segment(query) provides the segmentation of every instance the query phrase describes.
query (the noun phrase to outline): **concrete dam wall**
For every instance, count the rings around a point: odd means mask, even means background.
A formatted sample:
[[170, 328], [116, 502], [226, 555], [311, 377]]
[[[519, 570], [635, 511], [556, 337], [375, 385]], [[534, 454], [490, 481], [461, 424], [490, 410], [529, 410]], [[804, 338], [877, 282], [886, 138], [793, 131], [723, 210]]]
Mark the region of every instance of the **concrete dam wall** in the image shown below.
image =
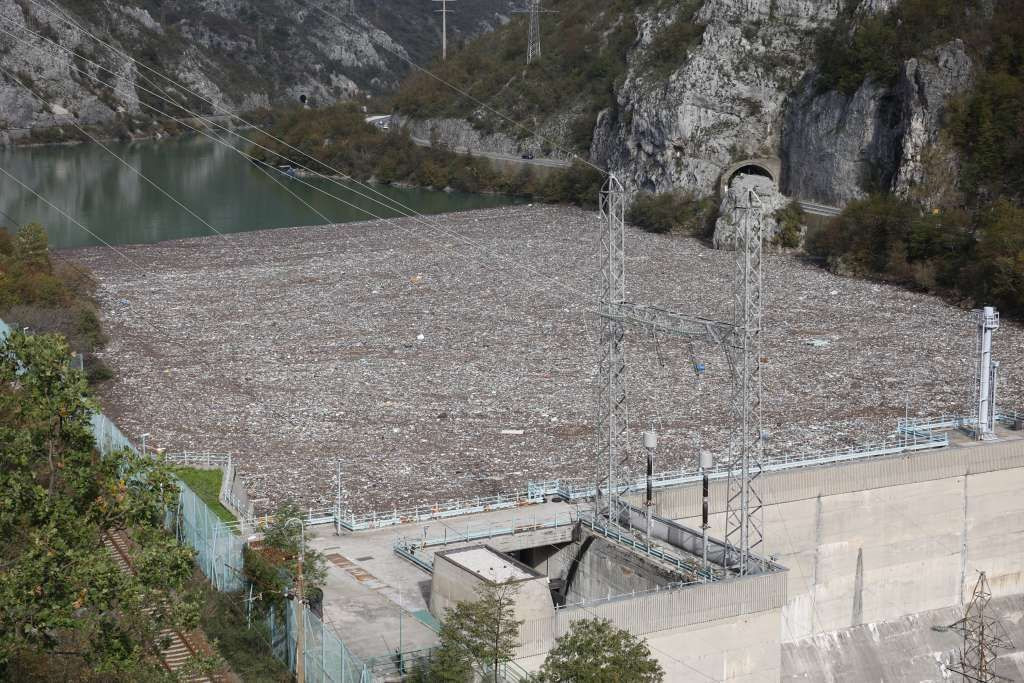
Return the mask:
[[[781, 639], [785, 642], [868, 623], [889, 620], [925, 611], [960, 605], [969, 600], [978, 571], [986, 571], [995, 597], [1024, 594], [1024, 440], [1017, 439], [991, 443], [964, 442], [945, 449], [803, 469], [764, 473], [758, 486], [765, 503], [763, 519], [766, 545], [758, 550], [789, 568], [787, 599], [783, 612]], [[700, 486], [684, 486], [656, 493], [657, 513], [695, 527], [700, 525]], [[711, 535], [723, 536], [726, 482], [717, 480], [711, 485]]]

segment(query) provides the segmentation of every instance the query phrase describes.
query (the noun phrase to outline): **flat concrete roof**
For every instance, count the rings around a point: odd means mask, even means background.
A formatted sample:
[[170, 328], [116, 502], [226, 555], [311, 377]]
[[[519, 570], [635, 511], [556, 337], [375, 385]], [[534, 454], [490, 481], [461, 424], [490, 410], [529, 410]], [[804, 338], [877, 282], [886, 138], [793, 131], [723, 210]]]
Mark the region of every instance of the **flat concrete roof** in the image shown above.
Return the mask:
[[536, 572], [531, 571], [500, 552], [486, 546], [479, 546], [438, 553], [435, 557], [442, 557], [455, 564], [462, 567], [488, 581], [495, 583], [501, 583], [509, 581], [520, 581], [540, 577]]
[[[492, 526], [496, 529], [544, 521], [576, 510], [574, 505], [553, 502], [524, 508], [511, 508], [457, 517], [356, 532], [344, 532], [340, 537], [329, 524], [307, 528], [307, 544], [326, 555], [327, 566], [323, 608], [325, 626], [332, 628], [356, 656], [364, 660], [392, 654], [399, 647], [398, 636], [400, 622], [402, 635], [401, 648], [406, 652], [435, 646], [440, 643], [429, 612], [431, 575], [393, 552], [394, 543], [398, 537], [456, 537], [470, 528], [475, 530]], [[434, 553], [455, 550], [488, 541], [477, 540], [467, 543], [452, 542], [447, 545], [418, 550], [428, 561]]]

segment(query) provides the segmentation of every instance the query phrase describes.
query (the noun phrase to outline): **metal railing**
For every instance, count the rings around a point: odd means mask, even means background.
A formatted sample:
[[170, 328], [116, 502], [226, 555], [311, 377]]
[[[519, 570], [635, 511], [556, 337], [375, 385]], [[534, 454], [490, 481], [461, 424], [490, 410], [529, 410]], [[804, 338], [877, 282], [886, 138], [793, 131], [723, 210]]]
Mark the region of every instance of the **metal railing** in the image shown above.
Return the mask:
[[445, 527], [443, 535], [430, 538], [424, 538], [417, 543], [419, 547], [445, 546], [452, 543], [463, 543], [478, 540], [491, 539], [497, 536], [502, 536], [533, 532], [542, 530], [574, 525], [578, 518], [575, 512], [558, 513], [548, 518], [538, 518], [536, 514], [524, 520], [513, 518], [509, 524], [494, 523], [486, 524], [466, 525], [464, 533], [461, 529]]
[[[594, 482], [561, 479], [529, 482], [525, 491], [447, 502], [388, 512], [371, 512], [356, 514], [351, 511], [340, 512], [334, 507], [308, 510], [303, 519], [307, 525], [334, 524], [347, 531], [358, 531], [414, 523], [542, 503], [550, 496], [569, 501], [594, 498], [596, 490]], [[763, 471], [776, 471], [817, 466], [949, 446], [949, 436], [935, 430], [955, 428], [971, 422], [969, 418], [943, 416], [935, 419], [910, 421], [900, 420], [896, 436], [881, 443], [791, 455], [775, 455], [763, 466]], [[651, 486], [656, 489], [698, 482], [702, 476], [700, 470], [689, 468], [664, 472], [654, 475]], [[646, 489], [646, 477], [616, 487], [619, 494], [640, 492]], [[727, 478], [730, 469], [724, 462], [708, 471], [710, 479]], [[265, 516], [250, 520], [256, 525], [269, 518]]]
[[417, 550], [458, 543], [467, 543], [475, 541], [492, 539], [496, 537], [507, 536], [575, 525], [579, 518], [574, 512], [560, 513], [546, 519], [538, 519], [536, 515], [524, 521], [513, 519], [510, 524], [503, 525], [498, 523], [474, 525], [467, 525], [464, 532], [446, 527], [443, 535], [430, 538], [400, 537], [393, 542], [393, 549], [395, 553], [428, 572], [432, 572], [432, 556], [425, 554], [417, 554]]
[[[232, 458], [231, 454], [213, 453], [199, 453], [184, 452], [180, 453], [168, 453], [163, 456], [167, 462], [180, 466], [211, 469], [223, 468], [230, 464]], [[146, 451], [153, 452], [148, 447]]]
[[[950, 444], [948, 435], [933, 433], [922, 428], [918, 431], [907, 431], [890, 440], [876, 444], [793, 455], [775, 456], [763, 466], [763, 471], [776, 471], [824, 465], [853, 460], [866, 459], [905, 452], [946, 447]], [[702, 473], [694, 468], [659, 473], [652, 478], [652, 487], [657, 489], [701, 481]], [[596, 487], [590, 482], [559, 480], [555, 494], [568, 501], [594, 497]], [[646, 477], [616, 487], [619, 494], [645, 491]], [[710, 479], [722, 479], [728, 477], [729, 467], [723, 463], [707, 471]]]
[[608, 526], [589, 517], [580, 517], [581, 524], [607, 538], [631, 547], [639, 552], [660, 560], [675, 567], [680, 570], [698, 576], [698, 580], [691, 582], [683, 582], [679, 585], [687, 585], [691, 583], [704, 583], [717, 580], [719, 577], [714, 572], [704, 568], [697, 559], [693, 559], [672, 553], [659, 546], [639, 541], [630, 534]]

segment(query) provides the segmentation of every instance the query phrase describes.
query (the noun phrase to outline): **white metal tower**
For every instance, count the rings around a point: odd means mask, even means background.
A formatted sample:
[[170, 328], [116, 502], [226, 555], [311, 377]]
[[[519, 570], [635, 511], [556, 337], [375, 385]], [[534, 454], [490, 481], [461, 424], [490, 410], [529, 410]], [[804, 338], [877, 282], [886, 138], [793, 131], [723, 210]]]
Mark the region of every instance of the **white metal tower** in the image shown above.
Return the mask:
[[991, 440], [996, 438], [994, 430], [995, 420], [995, 394], [997, 382], [996, 373], [997, 364], [992, 361], [992, 333], [999, 328], [999, 314], [992, 306], [975, 311], [977, 327], [977, 354], [975, 372], [975, 438], [981, 440]]
[[526, 62], [528, 65], [540, 59], [541, 55], [541, 44], [540, 15], [547, 13], [556, 13], [556, 11], [542, 9], [542, 0], [527, 0], [528, 3], [526, 9], [513, 10], [513, 13], [527, 14], [528, 28], [528, 38]]
[[762, 433], [760, 364], [761, 360], [762, 266], [762, 206], [758, 195], [752, 190], [745, 190], [736, 197], [735, 210], [740, 212], [740, 232], [737, 236], [736, 247], [735, 328], [730, 344], [735, 381], [733, 408], [737, 424], [730, 450], [725, 539], [734, 552], [728, 563], [742, 575], [751, 572], [750, 558], [763, 542], [762, 501], [758, 491], [757, 482], [762, 472], [763, 448]]
[[447, 8], [448, 2], [453, 2], [456, 0], [434, 0], [432, 1], [441, 3], [441, 9], [435, 10], [435, 12], [441, 14], [442, 18], [442, 60], [446, 62], [447, 54], [447, 15], [453, 11]]
[[760, 569], [749, 560], [763, 542], [762, 503], [756, 487], [762, 468], [760, 352], [762, 276], [761, 261], [763, 231], [761, 202], [753, 190], [733, 203], [741, 214], [736, 256], [736, 313], [734, 323], [719, 322], [625, 301], [624, 213], [626, 201], [621, 183], [611, 174], [601, 192], [599, 206], [601, 221], [602, 289], [599, 313], [603, 321], [599, 367], [600, 403], [600, 466], [607, 468], [598, 478], [598, 509], [606, 508], [610, 523], [622, 524], [622, 506], [618, 499], [621, 489], [632, 481], [627, 446], [628, 413], [626, 383], [625, 340], [626, 326], [641, 328], [645, 333], [704, 340], [722, 346], [735, 376], [733, 411], [738, 422], [730, 451], [729, 495], [727, 501], [726, 539], [731, 548], [727, 562], [730, 568], [743, 575]]
[[541, 0], [531, 0], [530, 8], [528, 37], [527, 64], [539, 59], [541, 55], [540, 30], [540, 22]]
[[[601, 336], [601, 354], [599, 364], [599, 375], [602, 415], [599, 425], [602, 434], [601, 447], [604, 456], [598, 462], [607, 461], [607, 476], [605, 489], [608, 517], [613, 523], [618, 520], [617, 485], [628, 478], [620, 470], [626, 465], [628, 412], [626, 403], [625, 326], [621, 319], [606, 315]], [[603, 256], [601, 306], [603, 312], [610, 313], [619, 309], [625, 302], [625, 264], [624, 241], [625, 195], [622, 185], [614, 175], [610, 175], [599, 197], [599, 213], [602, 219], [601, 250]]]

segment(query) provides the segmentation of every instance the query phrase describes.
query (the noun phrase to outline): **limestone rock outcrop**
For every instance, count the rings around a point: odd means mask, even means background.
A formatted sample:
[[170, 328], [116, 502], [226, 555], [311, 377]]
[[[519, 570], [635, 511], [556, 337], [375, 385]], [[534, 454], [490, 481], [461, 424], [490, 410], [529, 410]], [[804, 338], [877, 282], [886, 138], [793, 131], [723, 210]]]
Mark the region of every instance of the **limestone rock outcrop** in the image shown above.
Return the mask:
[[955, 194], [957, 156], [939, 136], [948, 101], [968, 88], [974, 80], [974, 66], [959, 39], [903, 64], [895, 85], [880, 84], [869, 80], [850, 96], [834, 91], [818, 93], [812, 73], [804, 79], [787, 108], [781, 147], [783, 166], [783, 189], [787, 194], [839, 206], [873, 191], [891, 191], [920, 200], [927, 205], [936, 205]]
[[789, 90], [811, 66], [815, 31], [837, 17], [841, 1], [810, 2], [805, 0], [707, 0], [692, 20], [705, 26], [701, 41], [666, 79], [660, 81], [650, 73], [642, 51], [660, 29], [681, 18], [671, 14], [655, 15], [642, 22], [638, 45], [626, 80], [618, 95], [618, 111], [607, 110], [599, 117], [591, 155], [619, 175], [628, 189], [656, 192], [680, 189], [704, 196], [713, 192], [721, 172], [732, 162], [748, 157], [774, 156], [780, 144], [783, 114]]
[[751, 203], [747, 193], [755, 192], [762, 216], [763, 236], [764, 245], [769, 248], [776, 241], [781, 227], [776, 217], [776, 213], [788, 204], [789, 200], [781, 194], [770, 179], [759, 175], [739, 175], [732, 181], [729, 192], [723, 197], [713, 235], [713, 246], [717, 249], [735, 250], [741, 226], [743, 211], [734, 211], [738, 207], [749, 207]]
[[[0, 0], [0, 66], [11, 75], [0, 74], [0, 122], [5, 130], [60, 125], [63, 111], [86, 123], [111, 121], [119, 111], [152, 115], [146, 104], [174, 110], [163, 97], [206, 115], [219, 108], [235, 111], [301, 101], [332, 102], [394, 87], [409, 69], [409, 61], [428, 61], [436, 45], [421, 32], [423, 18], [433, 18], [430, 7], [411, 0], [393, 0], [386, 11], [369, 11], [357, 2], [321, 3], [325, 12], [315, 12], [306, 0], [265, 0], [258, 3], [229, 0], [164, 0], [157, 10], [128, 6], [116, 0], [35, 2], [23, 0]], [[505, 22], [510, 0], [482, 0], [452, 18], [451, 34], [465, 39]], [[134, 58], [188, 87], [210, 103], [184, 92], [132, 63]], [[15, 79], [44, 96], [45, 106], [27, 92]], [[408, 46], [392, 36], [401, 35]], [[72, 27], [68, 18], [84, 30]]]

